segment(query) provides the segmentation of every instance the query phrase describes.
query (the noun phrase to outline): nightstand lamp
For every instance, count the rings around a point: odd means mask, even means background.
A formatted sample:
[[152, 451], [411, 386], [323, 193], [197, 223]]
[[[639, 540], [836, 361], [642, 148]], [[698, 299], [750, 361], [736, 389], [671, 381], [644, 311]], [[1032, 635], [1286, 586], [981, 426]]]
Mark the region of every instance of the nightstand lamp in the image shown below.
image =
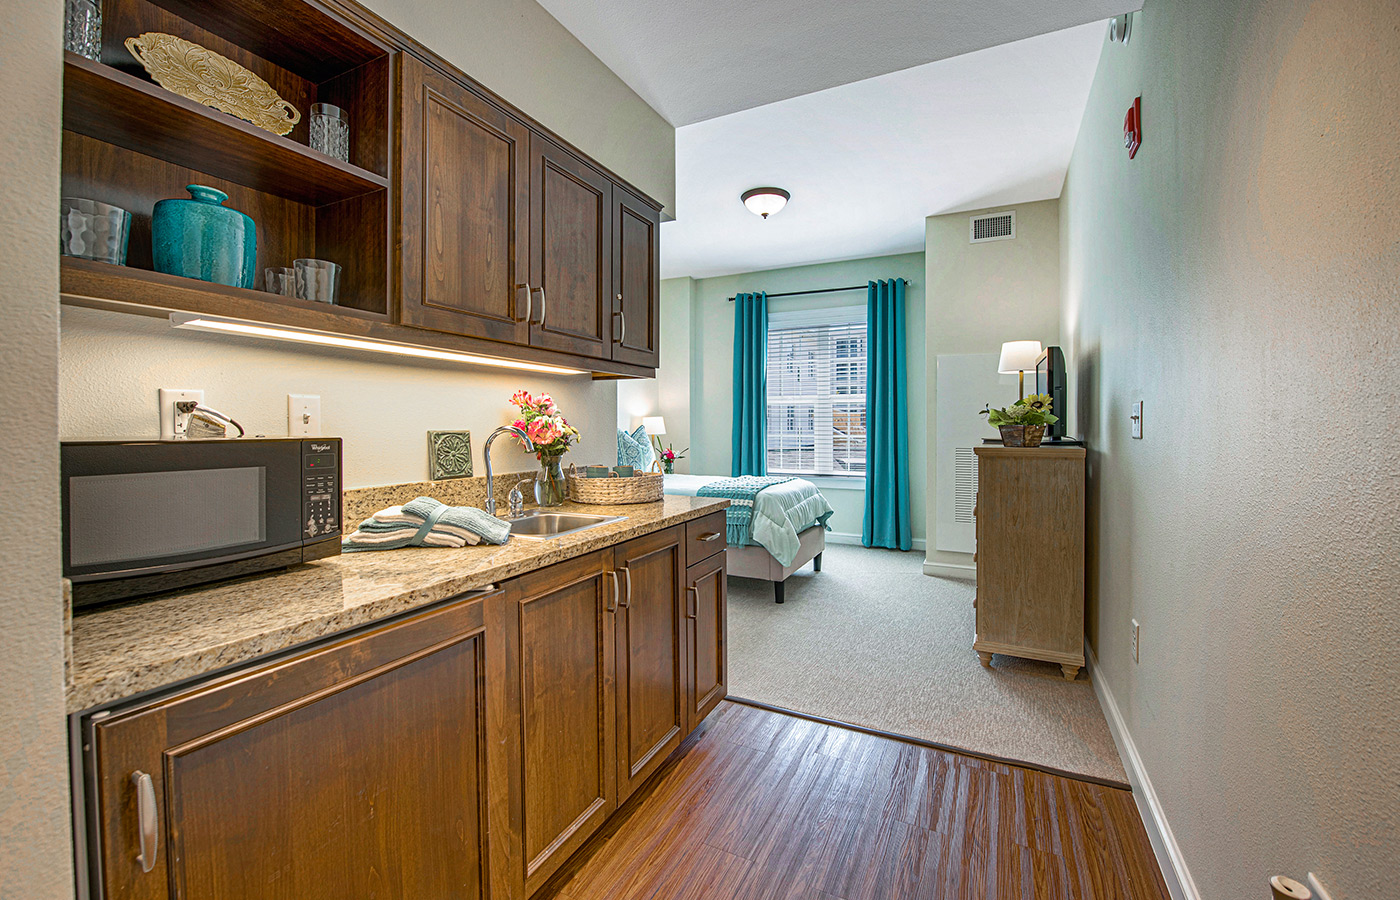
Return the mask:
[[661, 444], [659, 437], [666, 434], [666, 428], [663, 416], [642, 417], [642, 425], [646, 432], [651, 438], [656, 449], [658, 457], [661, 451]]
[[1019, 387], [1020, 395], [1018, 399], [1024, 399], [1024, 371], [1035, 369], [1037, 360], [1043, 351], [1039, 341], [1013, 341], [1003, 343], [998, 368], [999, 374], [1019, 374], [1020, 378]]

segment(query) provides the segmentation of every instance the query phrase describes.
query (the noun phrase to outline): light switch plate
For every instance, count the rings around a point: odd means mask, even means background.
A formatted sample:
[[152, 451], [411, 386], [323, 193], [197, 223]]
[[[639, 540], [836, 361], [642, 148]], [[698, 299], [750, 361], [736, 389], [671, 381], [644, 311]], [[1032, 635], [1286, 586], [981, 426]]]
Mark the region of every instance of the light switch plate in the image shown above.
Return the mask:
[[193, 401], [200, 404], [204, 403], [204, 391], [192, 389], [169, 389], [161, 388], [159, 395], [160, 435], [162, 439], [170, 439], [184, 436], [183, 421], [177, 421], [175, 404], [180, 401]]
[[1131, 417], [1132, 429], [1131, 437], [1134, 439], [1142, 439], [1143, 435], [1143, 401], [1137, 401], [1133, 404]]
[[321, 432], [321, 412], [319, 395], [304, 395], [288, 394], [288, 435], [293, 436], [319, 436]]

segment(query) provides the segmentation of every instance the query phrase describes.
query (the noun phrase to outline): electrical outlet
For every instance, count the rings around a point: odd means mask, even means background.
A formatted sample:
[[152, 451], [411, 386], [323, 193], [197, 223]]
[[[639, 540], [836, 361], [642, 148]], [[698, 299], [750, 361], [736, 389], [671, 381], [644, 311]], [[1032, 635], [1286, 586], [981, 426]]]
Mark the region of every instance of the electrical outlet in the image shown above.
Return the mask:
[[321, 432], [321, 420], [320, 397], [316, 395], [303, 395], [289, 394], [287, 398], [288, 402], [288, 434], [292, 436], [319, 436]]
[[1133, 619], [1131, 622], [1131, 650], [1134, 663], [1138, 663], [1140, 659], [1139, 653], [1140, 643], [1140, 626], [1137, 620]]
[[1135, 439], [1142, 439], [1143, 435], [1143, 401], [1136, 401], [1132, 407], [1132, 412], [1130, 417], [1132, 424], [1131, 438]]
[[175, 405], [180, 401], [193, 401], [200, 404], [204, 403], [204, 391], [187, 389], [159, 389], [160, 435], [162, 439], [184, 437], [184, 420], [177, 417]]

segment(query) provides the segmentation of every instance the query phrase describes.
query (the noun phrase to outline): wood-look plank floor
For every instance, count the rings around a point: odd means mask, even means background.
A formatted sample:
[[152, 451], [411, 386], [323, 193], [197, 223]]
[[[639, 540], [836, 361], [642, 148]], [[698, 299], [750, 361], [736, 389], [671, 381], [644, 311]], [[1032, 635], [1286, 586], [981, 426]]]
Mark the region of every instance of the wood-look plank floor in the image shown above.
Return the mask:
[[1168, 895], [1130, 792], [871, 735], [726, 701], [649, 782], [536, 896], [542, 900], [853, 900], [1063, 898], [1070, 900], [1165, 900]]

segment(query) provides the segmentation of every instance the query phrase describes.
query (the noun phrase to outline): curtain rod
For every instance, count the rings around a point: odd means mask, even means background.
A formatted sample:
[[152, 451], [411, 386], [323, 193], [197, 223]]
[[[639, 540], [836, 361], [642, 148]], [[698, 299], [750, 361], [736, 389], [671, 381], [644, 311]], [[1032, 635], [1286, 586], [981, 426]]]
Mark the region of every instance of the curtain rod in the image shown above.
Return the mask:
[[[765, 295], [770, 298], [807, 295], [863, 290], [867, 290], [868, 285], [863, 284], [858, 286], [808, 290], [773, 293]], [[906, 279], [900, 278], [893, 280], [904, 281], [907, 287], [913, 284]], [[727, 300], [731, 302], [735, 301], [736, 297], [732, 296]]]

